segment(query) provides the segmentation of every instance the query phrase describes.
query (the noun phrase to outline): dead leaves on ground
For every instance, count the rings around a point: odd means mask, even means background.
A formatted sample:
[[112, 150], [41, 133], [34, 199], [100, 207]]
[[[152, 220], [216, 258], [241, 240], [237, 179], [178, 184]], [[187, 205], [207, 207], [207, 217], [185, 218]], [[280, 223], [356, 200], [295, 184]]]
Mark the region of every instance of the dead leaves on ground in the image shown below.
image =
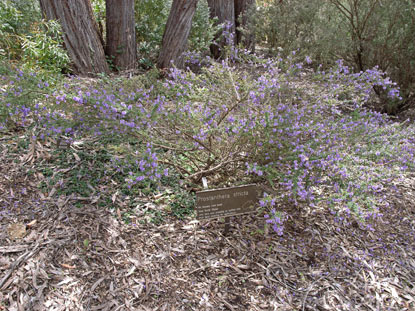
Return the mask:
[[[376, 224], [373, 232], [357, 226], [343, 227], [333, 217], [322, 212], [310, 213], [305, 220], [294, 210], [287, 210], [292, 216], [283, 237], [259, 233], [263, 222], [248, 215], [232, 219], [230, 235], [223, 235], [223, 223], [219, 221], [200, 222], [189, 219], [185, 221], [175, 220], [157, 226], [146, 222], [135, 221], [133, 225], [126, 225], [121, 220], [126, 207], [119, 193], [112, 193], [109, 197], [118, 208], [113, 213], [97, 207], [92, 198], [79, 201], [73, 197], [57, 197], [52, 193], [41, 195], [36, 187], [40, 177], [36, 174], [25, 176], [25, 166], [16, 162], [5, 152], [7, 148], [0, 148], [0, 160], [5, 164], [0, 169], [0, 205], [10, 212], [1, 214], [0, 249], [0, 310], [19, 310], [30, 308], [36, 310], [302, 310], [413, 310], [415, 306], [415, 212], [414, 208], [415, 184], [413, 177], [396, 185], [402, 191], [387, 193], [393, 208], [385, 209], [383, 218]], [[24, 160], [29, 167], [34, 157], [43, 157], [48, 147], [36, 143]], [[139, 210], [158, 208], [151, 198], [142, 197], [137, 205], [135, 218], [145, 217]], [[20, 227], [19, 234], [10, 234], [7, 228]], [[94, 189], [100, 193], [110, 188]], [[74, 202], [82, 202], [79, 207], [74, 207]], [[74, 166], [78, 162], [74, 155]]]

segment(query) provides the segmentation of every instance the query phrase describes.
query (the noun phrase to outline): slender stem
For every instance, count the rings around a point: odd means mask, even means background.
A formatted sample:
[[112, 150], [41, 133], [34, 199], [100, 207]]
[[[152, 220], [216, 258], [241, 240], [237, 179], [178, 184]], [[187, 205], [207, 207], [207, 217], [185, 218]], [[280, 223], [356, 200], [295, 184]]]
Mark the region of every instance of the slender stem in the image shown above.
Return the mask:
[[243, 159], [239, 158], [237, 159], [235, 159], [222, 162], [215, 166], [209, 169], [200, 171], [189, 176], [188, 177], [189, 179], [193, 179], [204, 175], [212, 173], [217, 170], [223, 167], [228, 164], [241, 161]]

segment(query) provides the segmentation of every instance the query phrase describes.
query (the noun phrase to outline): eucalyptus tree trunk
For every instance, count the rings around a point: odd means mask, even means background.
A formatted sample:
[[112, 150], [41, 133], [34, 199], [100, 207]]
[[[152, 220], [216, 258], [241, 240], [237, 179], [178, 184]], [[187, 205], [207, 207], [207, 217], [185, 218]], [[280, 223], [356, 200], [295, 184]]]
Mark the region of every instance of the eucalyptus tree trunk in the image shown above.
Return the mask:
[[109, 69], [104, 52], [102, 37], [101, 39], [98, 28], [94, 18], [92, 8], [89, 0], [40, 0], [40, 5], [44, 16], [49, 20], [58, 20], [62, 27], [63, 35], [65, 46], [72, 61], [74, 72], [81, 75], [91, 75], [103, 72], [108, 73]]
[[134, 69], [136, 64], [136, 43], [135, 30], [134, 7], [134, 0], [106, 0], [106, 53], [115, 68], [121, 70]]
[[198, 0], [173, 0], [169, 16], [167, 22], [162, 41], [162, 45], [157, 64], [159, 68], [167, 68], [172, 66], [172, 61], [176, 67], [181, 68], [183, 65], [183, 59], [182, 55], [187, 45], [187, 41], [190, 31], [193, 17], [196, 10], [196, 7]]
[[217, 18], [219, 24], [224, 24], [227, 28], [225, 33], [218, 33], [215, 39], [218, 39], [222, 34], [222, 38], [217, 42], [211, 45], [210, 49], [212, 54], [215, 58], [219, 58], [222, 54], [222, 51], [226, 44], [230, 44], [229, 39], [235, 43], [235, 8], [233, 0], [207, 0], [210, 11], [210, 18]]
[[248, 27], [250, 10], [255, 8], [256, 4], [255, 0], [234, 0], [235, 12], [236, 36], [236, 44], [242, 44], [246, 48], [254, 53], [255, 47], [255, 37], [253, 33], [248, 31], [249, 32], [242, 33], [241, 28], [246, 29]]

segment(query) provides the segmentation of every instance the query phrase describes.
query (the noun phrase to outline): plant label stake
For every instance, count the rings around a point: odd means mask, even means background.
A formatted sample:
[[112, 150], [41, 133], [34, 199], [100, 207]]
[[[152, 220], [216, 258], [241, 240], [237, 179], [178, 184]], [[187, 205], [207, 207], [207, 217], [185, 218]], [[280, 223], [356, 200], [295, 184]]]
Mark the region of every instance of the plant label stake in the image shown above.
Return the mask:
[[255, 212], [255, 206], [258, 200], [258, 191], [257, 186], [253, 184], [228, 188], [208, 190], [207, 180], [204, 176], [202, 179], [203, 186], [205, 190], [196, 193], [196, 204], [197, 220], [202, 220], [225, 217], [225, 228], [224, 233], [227, 234], [230, 227], [230, 217], [232, 216]]

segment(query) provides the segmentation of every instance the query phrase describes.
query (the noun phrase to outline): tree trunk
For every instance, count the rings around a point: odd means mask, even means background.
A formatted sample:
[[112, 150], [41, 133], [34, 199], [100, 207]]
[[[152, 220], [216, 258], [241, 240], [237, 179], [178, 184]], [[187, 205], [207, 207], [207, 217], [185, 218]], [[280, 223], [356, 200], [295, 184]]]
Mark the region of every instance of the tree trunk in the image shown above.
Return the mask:
[[236, 35], [236, 44], [242, 44], [246, 48], [254, 53], [255, 47], [255, 37], [253, 33], [242, 33], [241, 28], [245, 28], [248, 26], [249, 18], [249, 10], [255, 7], [255, 0], [234, 0], [235, 9], [235, 13]]
[[157, 63], [159, 68], [170, 68], [172, 61], [176, 67], [181, 68], [183, 65], [183, 59], [182, 54], [185, 50], [192, 23], [192, 19], [196, 10], [196, 7], [198, 0], [173, 0], [172, 5], [163, 36], [162, 42], [162, 46]]
[[[218, 24], [225, 24], [230, 23], [230, 29], [228, 29], [229, 33], [229, 37], [235, 44], [235, 9], [233, 0], [208, 0], [208, 4], [210, 11], [210, 18], [218, 17]], [[222, 37], [220, 41], [215, 44], [212, 44], [210, 48], [212, 54], [215, 58], [219, 58], [222, 54], [222, 50], [227, 43], [227, 38]], [[218, 33], [217, 38], [222, 34]]]
[[102, 38], [100, 37], [97, 25], [93, 16], [92, 8], [89, 0], [40, 0], [40, 4], [43, 12], [47, 19], [58, 20], [62, 27], [63, 35], [65, 46], [72, 61], [75, 73], [82, 75], [89, 75], [104, 72], [108, 73], [109, 69], [106, 60], [104, 50], [102, 43]]
[[135, 68], [136, 60], [136, 47], [135, 30], [134, 7], [134, 0], [106, 0], [106, 52], [115, 67], [120, 70], [133, 69]]

